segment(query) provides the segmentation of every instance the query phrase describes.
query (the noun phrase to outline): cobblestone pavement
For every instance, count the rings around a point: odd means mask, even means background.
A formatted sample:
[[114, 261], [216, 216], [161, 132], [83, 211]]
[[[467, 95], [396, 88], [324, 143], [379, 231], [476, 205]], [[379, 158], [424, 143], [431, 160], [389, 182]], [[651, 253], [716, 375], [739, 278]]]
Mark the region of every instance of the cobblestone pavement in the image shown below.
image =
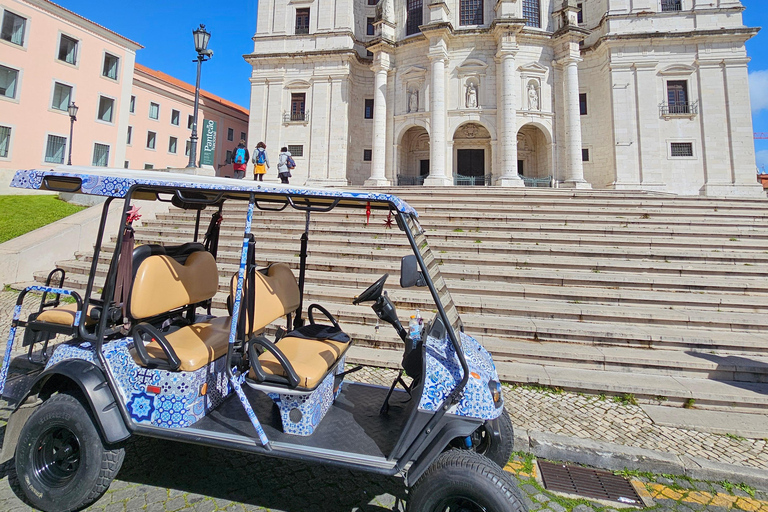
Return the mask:
[[[355, 511], [370, 512], [403, 509], [407, 494], [400, 480], [314, 465], [279, 460], [152, 439], [136, 439], [128, 443], [125, 463], [112, 487], [91, 509], [95, 510], [200, 511], [230, 510], [245, 511]], [[505, 388], [505, 403], [515, 426], [524, 429], [616, 443], [677, 454], [686, 454], [726, 463], [762, 468], [768, 467], [768, 451], [765, 440], [739, 438], [654, 425], [641, 408], [627, 400], [585, 396], [542, 389], [509, 386]], [[768, 494], [734, 482], [701, 482], [675, 476], [629, 473], [652, 502], [653, 510], [683, 512], [742, 510], [749, 512], [768, 512]], [[620, 506], [565, 497], [546, 491], [535, 473], [534, 460], [521, 453], [507, 468], [518, 478], [527, 508], [534, 512], [612, 512]], [[14, 493], [9, 483], [9, 465], [0, 466], [0, 511], [29, 510]], [[17, 296], [16, 292], [2, 291], [0, 295], [0, 339], [7, 339], [11, 315]], [[391, 370], [366, 368], [348, 378], [388, 386], [396, 373]], [[24, 312], [36, 309], [30, 297]], [[4, 422], [0, 421], [0, 436], [4, 430]]]

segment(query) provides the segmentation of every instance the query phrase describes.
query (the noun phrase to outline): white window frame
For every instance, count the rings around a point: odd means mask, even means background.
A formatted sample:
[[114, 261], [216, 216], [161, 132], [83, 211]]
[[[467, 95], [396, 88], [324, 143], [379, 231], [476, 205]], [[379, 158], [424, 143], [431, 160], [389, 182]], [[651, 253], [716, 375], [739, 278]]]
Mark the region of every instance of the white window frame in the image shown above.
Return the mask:
[[592, 164], [594, 161], [594, 153], [593, 146], [588, 144], [582, 144], [582, 150], [586, 150], [588, 151], [589, 159], [587, 160], [581, 160], [582, 164]]
[[[101, 77], [115, 82], [119, 82], [121, 77], [120, 68], [122, 58], [114, 54], [107, 51], [102, 51], [102, 67], [100, 75]], [[113, 57], [117, 60], [116, 71], [116, 76], [113, 78], [109, 76], [104, 74], [104, 66], [106, 62], [107, 56]]]
[[[171, 112], [171, 117], [170, 122], [172, 126], [180, 126], [180, 122], [181, 114], [180, 110], [176, 109], [172, 109]], [[177, 115], [177, 121], [175, 124], [173, 121], [174, 115], [174, 111]]]
[[[68, 134], [63, 134], [52, 132], [45, 132], [44, 137], [45, 144], [42, 145], [42, 150], [41, 161], [44, 166], [50, 166], [51, 164], [62, 165], [66, 164], [67, 160], [68, 152], [70, 143]], [[66, 141], [64, 152], [64, 156], [61, 163], [50, 162], [46, 161], [47, 145], [49, 136], [54, 136], [64, 138]]]
[[4, 157], [0, 155], [0, 161], [10, 161], [13, 156], [13, 146], [14, 136], [16, 128], [15, 124], [6, 123], [4, 122], [0, 122], [0, 126], [6, 127], [11, 129], [8, 147], [8, 155]]
[[131, 95], [129, 99], [129, 114], [131, 115], [135, 115], [136, 105], [136, 97], [135, 95]]
[[126, 135], [126, 146], [132, 146], [133, 136], [133, 125], [128, 125]]
[[[109, 125], [114, 125], [117, 114], [116, 110], [117, 106], [117, 101], [114, 97], [106, 95], [99, 93], [99, 102], [98, 100], [95, 116], [96, 122]], [[111, 99], [113, 103], [111, 120], [109, 121], [104, 120], [99, 118], [99, 113], [101, 101], [101, 98]]]
[[14, 66], [10, 65], [0, 61], [0, 65], [7, 68], [15, 70], [17, 72], [16, 83], [14, 94], [14, 97], [8, 97], [4, 95], [0, 95], [0, 100], [6, 101], [14, 103], [19, 103], [20, 99], [21, 85], [23, 70], [19, 69]]
[[[51, 88], [50, 97], [48, 105], [48, 111], [59, 114], [68, 115], [68, 105], [75, 101], [75, 85], [70, 83], [55, 79], [53, 79]], [[70, 101], [66, 108], [63, 110], [57, 109], [53, 107], [53, 101], [55, 93], [56, 85], [57, 83], [71, 88]]]
[[[168, 154], [175, 155], [179, 154], [178, 153], [178, 137], [170, 136], [169, 135]], [[171, 151], [171, 144], [172, 140], [175, 140], [175, 151]]]
[[[697, 160], [699, 159], [697, 151], [697, 140], [689, 138], [684, 139], [682, 138], [675, 138], [673, 139], [666, 139], [667, 153], [667, 160], [675, 161], [680, 160]], [[672, 143], [690, 143], [692, 150], [692, 156], [672, 156]]]
[[[150, 100], [148, 114], [148, 118], [152, 121], [159, 121], [160, 117], [160, 104], [156, 102]], [[157, 117], [152, 117], [152, 109], [153, 105], [157, 105]]]
[[8, 9], [2, 6], [2, 16], [0, 16], [0, 31], [1, 29], [1, 25], [4, 19], [5, 13], [9, 12], [14, 15], [25, 19], [25, 22], [22, 37], [22, 44], [20, 45], [0, 38], [0, 43], [5, 44], [17, 49], [21, 49], [26, 50], [28, 46], [29, 35], [30, 21], [31, 21], [29, 16], [25, 16], [11, 9]]
[[[68, 33], [62, 31], [58, 31], [56, 50], [54, 56], [54, 60], [62, 64], [76, 68], [79, 68], [80, 62], [80, 57], [82, 44], [82, 40], [75, 36]], [[76, 41], [75, 50], [75, 62], [71, 63], [64, 60], [59, 59], [59, 56], [61, 49], [62, 36], [64, 36], [75, 41]]]
[[112, 146], [111, 144], [99, 141], [93, 141], [93, 150], [92, 154], [91, 163], [93, 166], [93, 158], [97, 144], [100, 145], [105, 146], [108, 148], [107, 153], [107, 159], [106, 166], [103, 167], [109, 167], [110, 165], [110, 158], [114, 156], [112, 153], [111, 148], [112, 150]]
[[[145, 142], [145, 149], [151, 151], [156, 151], [157, 145], [157, 132], [151, 130], [147, 130], [147, 136]], [[149, 147], [149, 135], [150, 133], [154, 134], [154, 147]]]

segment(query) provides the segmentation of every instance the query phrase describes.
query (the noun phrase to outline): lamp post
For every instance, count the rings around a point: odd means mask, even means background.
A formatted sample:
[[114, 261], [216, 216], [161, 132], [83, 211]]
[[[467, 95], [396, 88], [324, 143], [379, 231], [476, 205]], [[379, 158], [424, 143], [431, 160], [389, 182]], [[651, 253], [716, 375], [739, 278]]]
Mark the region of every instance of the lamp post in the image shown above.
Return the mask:
[[70, 117], [71, 124], [70, 129], [69, 147], [68, 156], [68, 160], [67, 165], [72, 165], [71, 157], [72, 155], [73, 130], [74, 122], [77, 120], [76, 117], [79, 108], [72, 101], [68, 107], [68, 113]]
[[210, 59], [213, 55], [213, 51], [207, 48], [211, 34], [205, 30], [205, 25], [201, 24], [199, 28], [193, 31], [195, 48], [198, 55], [196, 60], [197, 64], [197, 72], [195, 92], [194, 109], [192, 131], [190, 139], [191, 141], [189, 160], [187, 168], [192, 168], [196, 167], [197, 148], [198, 136], [197, 130], [198, 118], [201, 68], [202, 62]]

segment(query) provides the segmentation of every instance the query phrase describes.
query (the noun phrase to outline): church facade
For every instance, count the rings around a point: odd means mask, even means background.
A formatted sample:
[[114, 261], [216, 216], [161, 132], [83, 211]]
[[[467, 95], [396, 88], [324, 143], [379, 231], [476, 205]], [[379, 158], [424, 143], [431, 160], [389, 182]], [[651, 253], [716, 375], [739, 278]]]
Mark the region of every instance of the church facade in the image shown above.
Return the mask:
[[517, 187], [536, 183], [575, 188], [640, 189], [691, 195], [761, 195], [756, 179], [745, 44], [758, 30], [743, 26], [740, 0], [261, 0], [253, 53], [244, 57], [252, 65], [249, 146], [263, 139], [272, 155], [287, 145], [297, 163], [293, 181], [314, 185], [413, 186], [488, 185]]

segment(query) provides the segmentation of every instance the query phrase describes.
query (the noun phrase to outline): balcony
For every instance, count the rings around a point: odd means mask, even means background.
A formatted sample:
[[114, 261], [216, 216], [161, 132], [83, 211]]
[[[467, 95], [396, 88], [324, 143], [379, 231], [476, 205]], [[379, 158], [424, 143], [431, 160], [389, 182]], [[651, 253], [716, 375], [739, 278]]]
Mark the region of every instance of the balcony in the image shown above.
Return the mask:
[[693, 102], [661, 103], [659, 106], [660, 116], [666, 119], [677, 117], [683, 117], [692, 118], [699, 114], [699, 101]]
[[309, 122], [309, 117], [310, 113], [308, 109], [307, 111], [302, 112], [298, 111], [294, 112], [283, 112], [283, 123], [286, 124], [297, 123], [301, 123], [305, 124]]
[[682, 10], [682, 0], [661, 0], [661, 12], [676, 12]]

